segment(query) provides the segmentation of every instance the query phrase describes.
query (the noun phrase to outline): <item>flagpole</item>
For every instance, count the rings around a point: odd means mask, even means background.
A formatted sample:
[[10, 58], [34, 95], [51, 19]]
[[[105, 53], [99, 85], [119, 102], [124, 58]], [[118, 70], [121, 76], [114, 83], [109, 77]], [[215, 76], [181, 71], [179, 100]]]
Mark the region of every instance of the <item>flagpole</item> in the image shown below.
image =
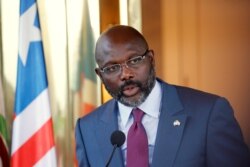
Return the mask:
[[[66, 122], [66, 131], [68, 132], [72, 132], [74, 126], [73, 125], [73, 119], [72, 115], [74, 113], [70, 111], [74, 111], [72, 109], [72, 95], [70, 92], [70, 87], [69, 70], [69, 54], [70, 56], [69, 49], [69, 36], [68, 19], [68, 2], [69, 1], [65, 0], [65, 17], [66, 41], [66, 81], [67, 87], [66, 85], [67, 90], [66, 91], [67, 97], [66, 104], [68, 119]], [[66, 157], [72, 157], [70, 158], [71, 159], [65, 158], [64, 165], [67, 166], [72, 166], [73, 162], [73, 153], [72, 148], [73, 148], [71, 139], [71, 135], [67, 135], [67, 143], [71, 143], [67, 145], [66, 146], [66, 150], [69, 150], [65, 153], [67, 154]], [[68, 133], [70, 134], [72, 133]]]

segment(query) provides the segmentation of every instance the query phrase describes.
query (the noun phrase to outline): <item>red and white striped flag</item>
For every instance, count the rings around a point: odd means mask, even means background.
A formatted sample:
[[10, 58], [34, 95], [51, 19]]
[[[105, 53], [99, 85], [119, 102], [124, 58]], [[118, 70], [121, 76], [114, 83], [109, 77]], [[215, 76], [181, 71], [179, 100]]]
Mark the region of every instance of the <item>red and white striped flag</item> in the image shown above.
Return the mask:
[[13, 122], [11, 156], [11, 167], [29, 167], [33, 166], [50, 167], [56, 167], [56, 155], [53, 131], [52, 120], [50, 108], [48, 86], [42, 40], [41, 36], [39, 18], [36, 0], [20, 0], [20, 20], [19, 43], [19, 49], [17, 73], [17, 78], [15, 102], [15, 116]]

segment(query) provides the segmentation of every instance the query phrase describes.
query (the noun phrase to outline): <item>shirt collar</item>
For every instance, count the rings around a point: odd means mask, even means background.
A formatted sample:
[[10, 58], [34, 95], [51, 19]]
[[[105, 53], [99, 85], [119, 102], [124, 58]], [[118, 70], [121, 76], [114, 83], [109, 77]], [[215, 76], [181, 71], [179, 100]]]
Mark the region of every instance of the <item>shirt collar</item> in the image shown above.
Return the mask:
[[[148, 115], [152, 117], [158, 118], [160, 113], [159, 111], [160, 111], [161, 93], [161, 88], [160, 84], [156, 79], [156, 83], [152, 90], [145, 101], [139, 106], [137, 107], [139, 108], [145, 112]], [[119, 102], [118, 101], [119, 114], [121, 119], [121, 123], [125, 126], [127, 123], [131, 114], [133, 107], [129, 107]]]

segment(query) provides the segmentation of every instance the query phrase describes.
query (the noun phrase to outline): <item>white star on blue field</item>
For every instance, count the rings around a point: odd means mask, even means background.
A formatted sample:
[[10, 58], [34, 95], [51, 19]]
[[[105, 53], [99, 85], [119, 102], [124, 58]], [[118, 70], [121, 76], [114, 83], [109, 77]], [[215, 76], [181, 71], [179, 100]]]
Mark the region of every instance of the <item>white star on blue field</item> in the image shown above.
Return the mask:
[[30, 0], [25, 3], [19, 2], [21, 3], [20, 12], [20, 23], [19, 48], [17, 78], [16, 96], [15, 109], [15, 114], [17, 115], [25, 109], [42, 91], [48, 87], [45, 64], [43, 48], [41, 37], [39, 18], [37, 7], [35, 0]]

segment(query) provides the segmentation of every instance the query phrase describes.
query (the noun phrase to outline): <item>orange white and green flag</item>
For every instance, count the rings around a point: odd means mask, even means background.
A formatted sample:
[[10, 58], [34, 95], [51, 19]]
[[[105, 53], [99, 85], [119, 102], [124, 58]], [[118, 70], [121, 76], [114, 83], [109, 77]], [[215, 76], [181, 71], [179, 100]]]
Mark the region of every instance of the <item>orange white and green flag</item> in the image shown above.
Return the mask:
[[101, 100], [100, 93], [100, 84], [98, 83], [97, 76], [94, 70], [96, 66], [95, 62], [94, 51], [95, 40], [94, 36], [94, 32], [91, 26], [90, 16], [88, 3], [87, 0], [84, 0], [84, 7], [82, 27], [82, 36], [79, 51], [81, 52], [80, 53], [76, 61], [76, 64], [74, 72], [72, 88], [74, 92], [74, 99], [75, 116], [77, 119], [80, 115], [81, 116], [85, 115], [90, 112], [94, 109], [99, 105]]

